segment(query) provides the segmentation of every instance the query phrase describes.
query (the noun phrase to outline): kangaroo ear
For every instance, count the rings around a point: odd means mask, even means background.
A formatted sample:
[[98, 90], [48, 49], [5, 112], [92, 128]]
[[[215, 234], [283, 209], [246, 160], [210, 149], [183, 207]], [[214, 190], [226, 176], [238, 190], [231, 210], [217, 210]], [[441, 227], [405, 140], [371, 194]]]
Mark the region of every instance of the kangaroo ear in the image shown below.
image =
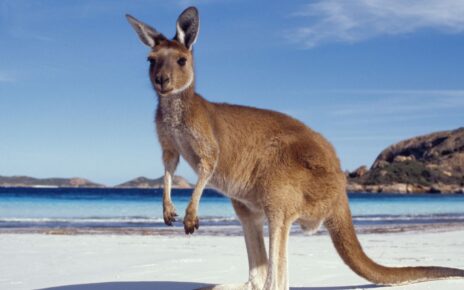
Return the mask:
[[126, 17], [131, 25], [134, 29], [143, 43], [152, 48], [153, 48], [157, 45], [162, 41], [166, 40], [166, 37], [159, 32], [155, 29], [148, 25], [138, 20], [130, 15], [126, 14]]
[[199, 30], [200, 23], [198, 10], [194, 7], [189, 7], [181, 13], [177, 21], [176, 26], [176, 32], [175, 39], [184, 45], [187, 49], [191, 50], [194, 43], [196, 42]]

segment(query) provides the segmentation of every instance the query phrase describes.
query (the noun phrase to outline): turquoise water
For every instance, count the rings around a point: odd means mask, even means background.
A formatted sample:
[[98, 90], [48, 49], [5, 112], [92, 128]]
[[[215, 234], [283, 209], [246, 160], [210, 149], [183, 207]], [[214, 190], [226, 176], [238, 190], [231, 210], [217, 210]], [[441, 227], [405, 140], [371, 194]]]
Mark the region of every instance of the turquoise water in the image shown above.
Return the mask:
[[[165, 226], [162, 219], [162, 190], [132, 189], [46, 189], [0, 188], [0, 228], [51, 227], [157, 227]], [[355, 224], [389, 224], [455, 222], [464, 222], [464, 195], [402, 195], [380, 194], [350, 194], [350, 204], [354, 218]], [[214, 225], [237, 225], [238, 222], [228, 199], [211, 190], [206, 190], [201, 200], [199, 213], [203, 226]], [[172, 194], [174, 203], [181, 217], [190, 199], [191, 190], [174, 190]]]

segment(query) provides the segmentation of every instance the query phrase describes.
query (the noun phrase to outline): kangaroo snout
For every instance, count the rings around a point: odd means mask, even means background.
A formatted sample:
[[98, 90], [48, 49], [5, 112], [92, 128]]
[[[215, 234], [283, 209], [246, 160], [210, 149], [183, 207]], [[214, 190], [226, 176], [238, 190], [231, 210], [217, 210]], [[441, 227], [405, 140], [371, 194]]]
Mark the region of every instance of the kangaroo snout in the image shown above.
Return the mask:
[[158, 85], [162, 88], [169, 84], [170, 80], [169, 76], [167, 75], [162, 75], [164, 74], [155, 76], [155, 84]]

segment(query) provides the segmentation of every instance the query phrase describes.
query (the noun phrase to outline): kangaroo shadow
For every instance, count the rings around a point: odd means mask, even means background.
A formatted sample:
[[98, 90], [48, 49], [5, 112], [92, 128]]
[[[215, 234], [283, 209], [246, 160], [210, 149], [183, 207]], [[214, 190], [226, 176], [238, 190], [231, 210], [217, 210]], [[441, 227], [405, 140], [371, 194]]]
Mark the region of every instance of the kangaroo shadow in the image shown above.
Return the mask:
[[[159, 281], [158, 281], [136, 281], [132, 282], [107, 282], [84, 284], [65, 285], [39, 289], [40, 290], [191, 290], [211, 286], [211, 284], [198, 283], [192, 282]], [[383, 287], [373, 284], [368, 284], [364, 285], [331, 286], [315, 287], [291, 287], [290, 290], [339, 290], [362, 289], [370, 289]]]
[[331, 286], [311, 287], [290, 287], [291, 290], [351, 290], [358, 289], [356, 290], [362, 289], [366, 289], [381, 288], [385, 286], [383, 286], [372, 284], [366, 284], [362, 285], [356, 285], [336, 286]]

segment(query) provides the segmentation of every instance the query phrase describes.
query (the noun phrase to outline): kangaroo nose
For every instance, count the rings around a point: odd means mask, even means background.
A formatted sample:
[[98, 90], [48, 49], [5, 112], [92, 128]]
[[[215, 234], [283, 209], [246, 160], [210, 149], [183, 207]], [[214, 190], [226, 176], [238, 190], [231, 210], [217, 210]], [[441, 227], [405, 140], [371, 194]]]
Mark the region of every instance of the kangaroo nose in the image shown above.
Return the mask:
[[155, 83], [158, 84], [162, 86], [168, 83], [169, 83], [170, 79], [169, 77], [162, 75], [160, 75], [155, 77]]

